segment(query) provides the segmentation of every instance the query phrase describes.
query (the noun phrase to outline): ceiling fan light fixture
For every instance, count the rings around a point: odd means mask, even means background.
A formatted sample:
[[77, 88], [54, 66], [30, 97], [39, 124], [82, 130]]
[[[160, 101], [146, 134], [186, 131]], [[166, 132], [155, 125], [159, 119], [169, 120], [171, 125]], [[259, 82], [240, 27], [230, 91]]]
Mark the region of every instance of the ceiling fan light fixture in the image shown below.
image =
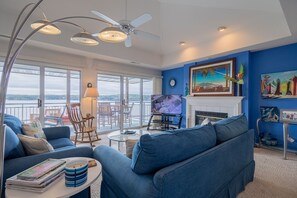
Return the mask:
[[104, 29], [98, 34], [99, 39], [105, 42], [115, 43], [119, 43], [125, 41], [127, 38], [127, 34], [120, 29], [121, 28], [115, 27], [108, 27]]
[[225, 31], [227, 28], [228, 27], [222, 26], [221, 26], [216, 29], [220, 32], [221, 32]]
[[179, 44], [181, 46], [185, 46], [186, 43], [184, 41], [180, 41]]
[[[55, 25], [54, 24], [50, 24], [44, 27], [37, 31], [44, 34], [52, 35], [56, 35], [61, 34], [61, 30]], [[51, 21], [49, 21], [45, 19], [41, 20], [39, 20], [34, 22], [31, 24], [31, 28], [34, 30], [50, 22]]]
[[73, 36], [72, 36], [70, 40], [75, 43], [77, 44], [89, 46], [95, 46], [99, 44], [98, 40], [91, 35], [90, 33], [86, 32], [82, 32], [78, 33]]

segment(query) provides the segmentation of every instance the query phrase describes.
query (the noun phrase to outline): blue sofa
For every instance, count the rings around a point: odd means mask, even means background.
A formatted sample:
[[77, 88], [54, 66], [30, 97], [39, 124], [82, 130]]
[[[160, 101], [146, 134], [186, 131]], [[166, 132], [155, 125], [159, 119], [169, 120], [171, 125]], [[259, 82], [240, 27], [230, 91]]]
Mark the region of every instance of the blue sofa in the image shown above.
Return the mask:
[[[49, 158], [55, 158], [80, 157], [93, 157], [93, 152], [92, 148], [88, 147], [76, 147], [70, 139], [70, 131], [69, 127], [63, 126], [59, 127], [43, 128], [45, 134], [48, 142], [53, 146], [54, 152], [40, 154], [27, 156], [17, 135], [18, 134], [22, 134], [22, 125], [21, 121], [17, 118], [13, 116], [9, 115], [5, 115], [4, 120], [6, 127], [5, 134], [6, 132], [4, 168], [3, 179], [5, 185], [6, 179], [28, 168]], [[3, 186], [2, 198], [3, 197], [5, 187]], [[83, 193], [88, 193], [87, 191]], [[80, 197], [85, 197], [81, 195]]]
[[103, 170], [103, 180], [101, 184], [101, 198], [188, 198], [229, 197], [235, 198], [237, 194], [244, 190], [246, 184], [253, 181], [255, 167], [255, 163], [253, 158], [254, 130], [248, 130], [247, 119], [243, 114], [235, 117], [228, 118], [213, 124], [186, 129], [165, 132], [151, 135], [147, 134], [143, 135], [133, 149], [132, 159], [130, 159], [116, 150], [106, 146], [100, 146], [95, 149], [94, 154], [94, 158], [101, 162]]

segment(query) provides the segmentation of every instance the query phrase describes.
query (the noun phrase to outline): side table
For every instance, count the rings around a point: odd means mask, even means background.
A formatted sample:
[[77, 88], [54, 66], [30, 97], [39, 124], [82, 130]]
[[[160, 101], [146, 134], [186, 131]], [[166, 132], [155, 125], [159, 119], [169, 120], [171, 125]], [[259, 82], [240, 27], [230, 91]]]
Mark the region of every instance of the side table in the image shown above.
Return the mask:
[[[90, 185], [96, 181], [99, 177], [101, 173], [102, 168], [100, 163], [96, 160], [97, 166], [89, 168], [88, 171], [88, 177], [86, 182], [82, 185], [78, 187], [66, 187], [65, 184], [65, 178], [63, 178], [55, 184], [52, 186], [46, 191], [42, 193], [37, 193], [19, 190], [6, 189], [5, 192], [6, 198], [54, 198], [52, 197], [59, 198], [67, 198], [76, 194], [90, 187]], [[81, 159], [89, 160], [93, 160], [91, 158], [79, 157], [74, 157], [72, 158], [64, 158], [67, 162], [69, 161]]]

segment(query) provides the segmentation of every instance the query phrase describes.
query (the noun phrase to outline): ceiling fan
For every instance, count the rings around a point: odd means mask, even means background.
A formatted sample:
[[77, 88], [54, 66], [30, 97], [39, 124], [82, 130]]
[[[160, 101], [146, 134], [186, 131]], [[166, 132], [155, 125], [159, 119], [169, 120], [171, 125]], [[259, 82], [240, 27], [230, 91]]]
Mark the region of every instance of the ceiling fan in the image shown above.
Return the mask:
[[[130, 47], [132, 46], [132, 42], [131, 35], [135, 34], [135, 35], [144, 37], [155, 40], [159, 40], [161, 38], [160, 37], [151, 33], [146, 32], [139, 30], [135, 29], [152, 19], [152, 16], [149, 14], [144, 14], [131, 21], [127, 20], [122, 20], [118, 22], [103, 14], [97, 11], [90, 11], [94, 14], [104, 20], [112, 24], [114, 26], [112, 27], [118, 28], [124, 32], [127, 36], [126, 40], [125, 41], [125, 45], [126, 47]], [[94, 33], [96, 34], [92, 34], [93, 36], [97, 36], [101, 33]]]

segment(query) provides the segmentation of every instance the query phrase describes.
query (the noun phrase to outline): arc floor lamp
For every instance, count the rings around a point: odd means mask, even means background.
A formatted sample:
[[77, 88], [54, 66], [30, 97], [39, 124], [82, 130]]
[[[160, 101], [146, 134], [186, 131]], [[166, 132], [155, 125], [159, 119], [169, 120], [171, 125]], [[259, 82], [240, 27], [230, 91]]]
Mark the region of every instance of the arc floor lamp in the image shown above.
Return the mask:
[[[8, 83], [12, 67], [18, 55], [22, 48], [31, 37], [37, 32], [54, 35], [61, 33], [60, 29], [54, 23], [64, 23], [72, 25], [82, 29], [81, 32], [71, 37], [71, 41], [80, 44], [89, 46], [93, 46], [98, 44], [98, 40], [89, 33], [83, 28], [80, 25], [70, 22], [69, 19], [86, 19], [91, 20], [98, 21], [111, 26], [109, 22], [97, 18], [82, 16], [73, 16], [61, 18], [51, 21], [47, 19], [43, 12], [44, 19], [35, 22], [31, 24], [32, 31], [20, 42], [16, 43], [19, 34], [23, 28], [28, 19], [31, 15], [39, 6], [43, 0], [40, 0], [36, 3], [30, 3], [25, 6], [20, 12], [12, 30], [5, 59], [1, 81], [0, 104], [0, 143], [0, 198], [1, 198], [3, 183], [4, 150], [5, 148], [5, 127], [4, 123], [5, 103], [6, 96]], [[24, 12], [29, 9], [28, 13]]]

